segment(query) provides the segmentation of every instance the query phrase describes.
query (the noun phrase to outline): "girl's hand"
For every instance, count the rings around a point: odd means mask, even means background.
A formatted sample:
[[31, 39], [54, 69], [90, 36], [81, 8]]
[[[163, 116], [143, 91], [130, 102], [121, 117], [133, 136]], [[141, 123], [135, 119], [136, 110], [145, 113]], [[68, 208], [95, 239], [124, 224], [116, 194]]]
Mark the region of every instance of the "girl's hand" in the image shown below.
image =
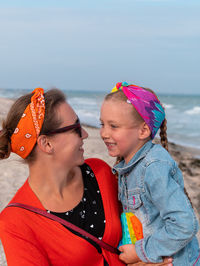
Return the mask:
[[165, 258], [162, 263], [150, 263], [140, 262], [132, 264], [131, 262], [131, 264], [127, 264], [127, 266], [155, 266], [153, 265], [158, 266], [165, 266], [163, 265], [168, 266], [173, 266], [173, 259], [171, 258]]
[[129, 266], [137, 266], [135, 265], [142, 266], [153, 266], [151, 265], [160, 266], [165, 266], [163, 265], [169, 266], [173, 266], [173, 259], [171, 258], [164, 258], [162, 263], [148, 263], [142, 262], [139, 258], [136, 253], [135, 247], [136, 246], [132, 244], [128, 244], [126, 245], [120, 246], [119, 249], [122, 253], [119, 255], [119, 259], [121, 260]]
[[123, 261], [123, 262], [127, 264], [132, 263], [136, 263], [140, 261], [140, 259], [137, 255], [135, 248], [135, 245], [131, 244], [125, 244], [127, 245], [120, 246], [119, 249], [121, 252], [120, 256], [119, 254], [119, 259]]

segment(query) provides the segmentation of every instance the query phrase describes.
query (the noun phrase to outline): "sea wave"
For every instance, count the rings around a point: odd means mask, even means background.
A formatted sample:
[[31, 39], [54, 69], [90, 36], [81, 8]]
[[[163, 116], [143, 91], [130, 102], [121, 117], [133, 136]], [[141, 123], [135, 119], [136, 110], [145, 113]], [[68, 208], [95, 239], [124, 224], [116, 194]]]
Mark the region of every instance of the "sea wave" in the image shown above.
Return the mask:
[[96, 106], [97, 102], [93, 99], [91, 100], [90, 98], [82, 97], [83, 98], [77, 97], [73, 97], [68, 99], [69, 103], [74, 104], [87, 105]]
[[200, 106], [194, 106], [193, 108], [185, 111], [184, 113], [191, 115], [196, 115], [200, 114]]
[[170, 109], [174, 107], [174, 105], [170, 104], [163, 103], [164, 108], [166, 109]]
[[99, 119], [99, 112], [95, 112], [91, 113], [90, 111], [87, 111], [83, 109], [77, 109], [77, 112], [84, 115], [85, 116], [89, 117], [93, 117], [95, 119]]

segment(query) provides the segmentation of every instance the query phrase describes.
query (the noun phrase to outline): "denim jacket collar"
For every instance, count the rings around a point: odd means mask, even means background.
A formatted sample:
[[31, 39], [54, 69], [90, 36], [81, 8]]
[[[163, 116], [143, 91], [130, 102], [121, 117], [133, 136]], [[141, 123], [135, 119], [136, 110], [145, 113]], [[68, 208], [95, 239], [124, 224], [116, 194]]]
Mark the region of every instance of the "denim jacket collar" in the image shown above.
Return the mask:
[[130, 160], [127, 165], [124, 160], [114, 166], [112, 170], [112, 171], [115, 175], [117, 171], [119, 175], [120, 174], [125, 174], [130, 172], [135, 164], [141, 159], [145, 157], [154, 144], [153, 145], [152, 140], [149, 140], [148, 142], [144, 144], [140, 150], [138, 150], [131, 160]]

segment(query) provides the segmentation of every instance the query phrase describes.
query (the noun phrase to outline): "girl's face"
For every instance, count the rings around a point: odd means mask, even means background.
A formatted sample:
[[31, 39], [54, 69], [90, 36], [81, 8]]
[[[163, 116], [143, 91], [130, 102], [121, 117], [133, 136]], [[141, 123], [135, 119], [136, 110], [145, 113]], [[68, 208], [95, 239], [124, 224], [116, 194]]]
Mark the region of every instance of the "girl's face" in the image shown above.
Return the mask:
[[134, 155], [141, 147], [141, 142], [139, 138], [141, 123], [140, 124], [134, 120], [132, 105], [122, 101], [118, 100], [114, 100], [110, 99], [103, 102], [101, 109], [100, 119], [101, 123], [101, 127], [100, 131], [101, 137], [106, 145], [110, 156], [115, 157], [119, 156], [124, 158], [125, 162], [128, 163]]

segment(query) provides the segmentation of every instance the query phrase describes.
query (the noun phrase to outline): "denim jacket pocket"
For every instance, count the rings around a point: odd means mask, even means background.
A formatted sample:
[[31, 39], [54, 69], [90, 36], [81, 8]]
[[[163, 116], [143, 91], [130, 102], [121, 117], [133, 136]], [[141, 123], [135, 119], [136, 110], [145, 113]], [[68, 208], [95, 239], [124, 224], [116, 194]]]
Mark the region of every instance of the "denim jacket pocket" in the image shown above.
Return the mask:
[[129, 211], [133, 212], [134, 213], [142, 204], [141, 197], [140, 199], [140, 194], [139, 190], [132, 190], [128, 192], [128, 203]]
[[128, 192], [128, 211], [131, 212], [137, 216], [140, 221], [143, 225], [147, 225], [149, 222], [149, 217], [147, 213], [146, 208], [144, 206], [143, 202], [141, 198], [141, 192], [138, 188], [138, 190], [133, 190]]

